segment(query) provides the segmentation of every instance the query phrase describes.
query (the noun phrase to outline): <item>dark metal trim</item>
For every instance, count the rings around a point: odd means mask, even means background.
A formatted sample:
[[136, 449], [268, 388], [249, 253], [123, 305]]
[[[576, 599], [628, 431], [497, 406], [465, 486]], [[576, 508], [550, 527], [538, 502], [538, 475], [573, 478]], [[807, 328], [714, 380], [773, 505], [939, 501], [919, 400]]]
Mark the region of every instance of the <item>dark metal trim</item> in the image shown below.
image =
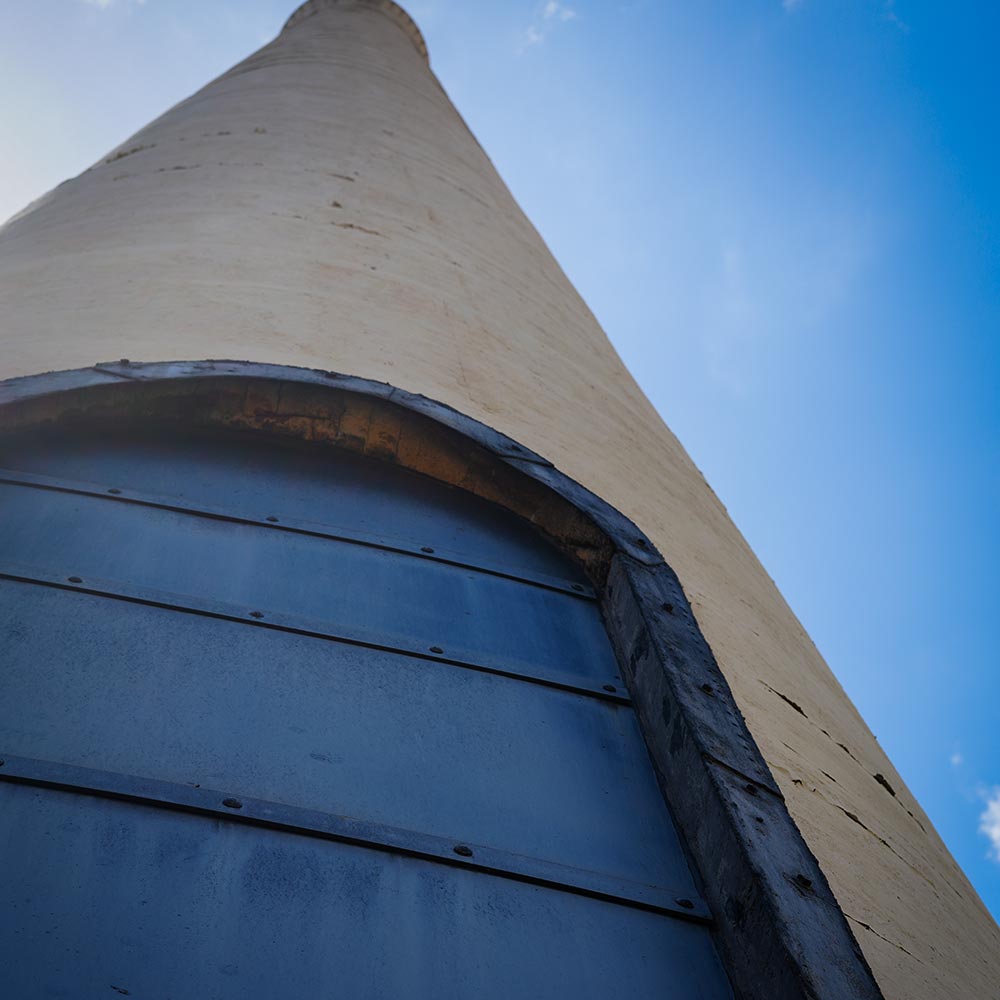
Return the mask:
[[597, 599], [593, 589], [588, 585], [539, 573], [510, 570], [496, 564], [472, 563], [457, 554], [436, 547], [432, 553], [414, 544], [408, 545], [401, 540], [355, 530], [348, 532], [317, 523], [285, 518], [270, 520], [266, 515], [258, 518], [236, 514], [217, 507], [187, 503], [175, 498], [167, 498], [107, 485], [50, 477], [37, 474], [0, 468], [0, 483], [30, 488], [88, 496], [104, 500], [150, 507], [183, 514], [255, 526], [268, 530], [281, 531], [385, 550], [429, 561], [441, 563], [564, 593], [580, 599]]
[[354, 818], [247, 797], [232, 792], [36, 759], [0, 754], [0, 780], [74, 793], [92, 795], [161, 808], [172, 809], [411, 856], [432, 862], [441, 863], [703, 923], [712, 920], [705, 902], [697, 896], [523, 855]]
[[36, 568], [0, 561], [0, 579], [15, 582], [84, 593], [89, 595], [151, 606], [170, 611], [224, 620], [248, 626], [292, 633], [304, 636], [385, 651], [553, 688], [618, 704], [630, 704], [629, 694], [621, 689], [622, 682], [617, 676], [591, 682], [572, 674], [547, 670], [540, 671], [537, 665], [508, 660], [501, 664], [487, 664], [462, 656], [463, 650], [450, 648], [437, 654], [434, 648], [417, 647], [390, 633], [341, 626], [297, 615], [245, 607], [199, 595], [180, 594], [92, 576], [80, 577], [71, 570], [65, 575], [59, 575]]
[[816, 860], [797, 829], [698, 625], [678, 580], [648, 538], [624, 515], [517, 442], [441, 403], [378, 382], [324, 371], [235, 361], [107, 364], [88, 369], [26, 377], [0, 383], [0, 427], [16, 428], [63, 419], [137, 418], [193, 425], [241, 427], [318, 440], [412, 468], [500, 504], [530, 522], [582, 564], [601, 596], [610, 634], [632, 692], [647, 743], [676, 822], [704, 879], [704, 895], [717, 920], [718, 942], [738, 994], [745, 1000], [880, 1000], [882, 994]]

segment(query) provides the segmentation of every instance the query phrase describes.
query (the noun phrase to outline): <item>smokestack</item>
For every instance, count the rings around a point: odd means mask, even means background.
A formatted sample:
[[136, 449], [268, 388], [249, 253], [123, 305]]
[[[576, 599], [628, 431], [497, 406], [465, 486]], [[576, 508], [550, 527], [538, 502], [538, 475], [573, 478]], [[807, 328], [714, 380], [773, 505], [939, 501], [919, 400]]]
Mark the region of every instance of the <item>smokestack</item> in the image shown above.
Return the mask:
[[[665, 995], [675, 974], [693, 996], [761, 996], [884, 997], [900, 1000], [992, 995], [1000, 933], [924, 814], [708, 485], [643, 394], [442, 89], [414, 21], [390, 0], [311, 0], [294, 12], [277, 38], [14, 217], [0, 232], [0, 397], [11, 516], [0, 540], [3, 586], [50, 602], [10, 619], [6, 651], [72, 674], [80, 636], [46, 646], [47, 621], [65, 621], [58, 598], [148, 612], [232, 629], [221, 645], [251, 659], [259, 636], [381, 650], [475, 681], [477, 699], [503, 683], [621, 713], [621, 728], [511, 700], [504, 718], [529, 730], [543, 717], [560, 750], [538, 744], [536, 759], [592, 762], [585, 745], [635, 765], [639, 799], [616, 798], [632, 772], [608, 770], [612, 802], [636, 824], [607, 832], [607, 857], [566, 846], [604, 788], [572, 787], [589, 805], [530, 859], [502, 820], [480, 845], [463, 828], [411, 829], [415, 815], [392, 812], [424, 779], [388, 749], [385, 767], [339, 774], [332, 751], [299, 741], [300, 719], [233, 706], [284, 733], [302, 754], [281, 764], [283, 780], [298, 789], [310, 767], [338, 772], [322, 796], [269, 813], [278, 786], [230, 788], [226, 761], [247, 752], [236, 739], [201, 771], [150, 763], [138, 748], [103, 758], [23, 735], [62, 685], [59, 671], [8, 696], [20, 715], [0, 721], [1, 791], [18, 792], [9, 823], [31, 824], [26, 788], [40, 798], [89, 788], [106, 813], [66, 841], [106, 874], [102, 907], [116, 911], [123, 942], [135, 917], [122, 900], [149, 898], [150, 927], [166, 950], [191, 944], [161, 912], [165, 896], [218, 945], [193, 978], [174, 977], [172, 995], [253, 995], [253, 956], [239, 950], [240, 919], [263, 962], [351, 966], [352, 996], [481, 995], [495, 970], [494, 991], [554, 996], [553, 966], [581, 996], [617, 983], [623, 996]], [[453, 596], [419, 620], [397, 604], [377, 622], [347, 618], [351, 592], [375, 579], [391, 604], [395, 577], [360, 568], [345, 591], [297, 549], [275, 549], [260, 574], [320, 574], [273, 619], [248, 590], [212, 591], [213, 573], [243, 575], [241, 549], [219, 543], [220, 563], [198, 563], [196, 542], [175, 543], [201, 576], [133, 577], [108, 556], [128, 531], [80, 513], [86, 500], [99, 515], [195, 518], [299, 545], [303, 538], [370, 549], [545, 594], [544, 614], [521, 597], [470, 597], [462, 584], [399, 585], [417, 604], [430, 592]], [[277, 433], [341, 453], [337, 483], [356, 482], [365, 517], [347, 500], [318, 500], [287, 529], [272, 496], [304, 495], [313, 473], [288, 472], [282, 490], [240, 477], [273, 461], [244, 449]], [[467, 758], [482, 704], [448, 689], [454, 724], [416, 734], [384, 730], [384, 747], [411, 739], [415, 762], [435, 739], [451, 743], [456, 798], [474, 795], [476, 768], [514, 753], [499, 736]], [[225, 863], [159, 871], [164, 883], [143, 883], [142, 850], [206, 852], [208, 815], [246, 865], [237, 909], [199, 909]], [[304, 922], [348, 896], [360, 943], [382, 926], [387, 955], [365, 954], [369, 988], [349, 955], [327, 962], [336, 941], [314, 939]], [[197, 446], [227, 485], [199, 495], [197, 463], [177, 442], [208, 426], [249, 434], [237, 444]], [[347, 785], [399, 781], [379, 816], [346, 814]], [[420, 537], [420, 505], [462, 521], [452, 557]], [[683, 840], [694, 865], [670, 870], [628, 863], [628, 846], [655, 842], [666, 856]], [[423, 680], [369, 665], [386, 704], [418, 697]], [[81, 692], [52, 733], [116, 723]], [[182, 738], [194, 745], [226, 715], [221, 687], [211, 713], [196, 701], [169, 709], [201, 721]], [[111, 807], [196, 821], [144, 839]], [[550, 816], [544, 801], [509, 802], [501, 788], [467, 820], [473, 826], [487, 813]], [[7, 960], [60, 968], [54, 985], [73, 989], [74, 960], [16, 946]], [[242, 836], [306, 829], [302, 852], [234, 843]], [[358, 864], [328, 867], [315, 851], [330, 844], [375, 844]], [[449, 616], [484, 622], [462, 636], [457, 653], [426, 624]], [[354, 711], [389, 727], [362, 677]], [[678, 830], [643, 797], [658, 778]], [[101, 659], [107, 669], [127, 640], [108, 624]], [[95, 920], [90, 910], [72, 909], [23, 928]], [[538, 653], [526, 621], [570, 644]], [[562, 552], [542, 557], [529, 545], [525, 523]], [[148, 670], [182, 674], [165, 645]], [[262, 946], [270, 913], [286, 950]], [[127, 549], [167, 538], [146, 525]], [[404, 479], [382, 481], [365, 462], [388, 465]], [[405, 867], [416, 859], [438, 875], [426, 882]], [[480, 879], [503, 883], [503, 892], [479, 897]], [[217, 786], [232, 807], [195, 796]], [[16, 891], [43, 895], [38, 872]], [[474, 552], [461, 549], [472, 535], [493, 539]], [[635, 582], [647, 570], [671, 593]], [[450, 934], [476, 954], [456, 959]], [[291, 646], [273, 655], [292, 672]], [[120, 684], [145, 684], [138, 666]], [[581, 619], [584, 589], [595, 617]], [[656, 764], [648, 768], [635, 724]], [[497, 646], [475, 646], [493, 628]], [[510, 614], [488, 626], [491, 607]], [[50, 511], [59, 496], [78, 505]], [[160, 687], [136, 698], [169, 698]]]

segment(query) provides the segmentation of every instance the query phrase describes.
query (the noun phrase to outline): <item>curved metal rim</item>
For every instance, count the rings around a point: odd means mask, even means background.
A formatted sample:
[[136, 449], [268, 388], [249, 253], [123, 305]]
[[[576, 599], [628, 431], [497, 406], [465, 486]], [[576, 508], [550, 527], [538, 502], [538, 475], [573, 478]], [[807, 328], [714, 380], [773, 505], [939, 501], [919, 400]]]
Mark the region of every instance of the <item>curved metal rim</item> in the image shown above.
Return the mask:
[[[629, 686], [661, 787], [704, 882], [704, 894], [717, 920], [718, 943], [738, 996], [766, 1000], [817, 998], [875, 1000], [883, 996], [820, 867], [799, 832], [698, 625], [677, 578], [650, 541], [628, 518], [523, 445], [446, 405], [381, 382], [320, 370], [236, 361], [137, 363], [123, 361], [0, 381], [0, 433], [55, 421], [126, 412], [133, 416], [244, 427], [315, 440], [401, 464], [501, 504], [531, 522], [586, 567], [600, 594], [607, 627]], [[338, 415], [337, 428], [316, 430], [324, 412]], [[350, 433], [343, 432], [345, 414], [349, 414]]]

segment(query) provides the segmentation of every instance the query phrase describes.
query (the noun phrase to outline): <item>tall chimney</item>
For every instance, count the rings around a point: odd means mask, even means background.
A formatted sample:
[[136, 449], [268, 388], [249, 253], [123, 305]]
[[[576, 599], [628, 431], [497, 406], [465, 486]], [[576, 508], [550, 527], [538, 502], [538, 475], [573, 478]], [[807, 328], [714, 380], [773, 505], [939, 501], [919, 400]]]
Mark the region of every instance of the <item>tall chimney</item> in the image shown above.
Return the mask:
[[[382, 650], [464, 679], [479, 698], [503, 683], [620, 712], [628, 735], [633, 705], [655, 768], [634, 783], [660, 784], [696, 873], [670, 885], [627, 859], [594, 875], [585, 851], [524, 857], [514, 835], [421, 828], [389, 807], [423, 779], [376, 766], [357, 783], [401, 782], [382, 816], [345, 814], [348, 776], [287, 816], [251, 783], [234, 789], [223, 763], [194, 772], [147, 765], [141, 748], [102, 761], [32, 736], [64, 684], [50, 677], [45, 688], [0, 694], [0, 790], [43, 798], [82, 788], [109, 808], [139, 810], [276, 838], [307, 829], [301, 853], [260, 853], [227, 927], [194, 913], [204, 937], [228, 941], [208, 975], [221, 996], [255, 996], [238, 924], [273, 912], [285, 948], [265, 959], [304, 968], [326, 947], [288, 915], [300, 897], [316, 908], [349, 896], [362, 942], [388, 920], [387, 952], [364, 955], [368, 987], [349, 954], [351, 996], [468, 996], [497, 992], [557, 996], [547, 972], [566, 955], [588, 956], [571, 996], [617, 983], [623, 996], [724, 996], [727, 976], [737, 996], [884, 997], [908, 1000], [994, 996], [1000, 933], [968, 881], [716, 497], [639, 388], [440, 86], [416, 24], [391, 0], [308, 0], [276, 39], [12, 218], [0, 232], [0, 394], [7, 533], [0, 535], [0, 584], [53, 602], [8, 617], [5, 659], [24, 655], [74, 674], [82, 632], [55, 652], [45, 635], [65, 618], [60, 601], [113, 603], [121, 615], [157, 612], [269, 641], [305, 643], [347, 636], [351, 649]], [[340, 595], [272, 610], [220, 591], [174, 599], [182, 583], [134, 576], [106, 556], [132, 529], [86, 520], [92, 517], [168, 516], [293, 544], [347, 545], [505, 586], [524, 576], [565, 618], [566, 652], [535, 663], [528, 621], [555, 621], [556, 611], [509, 612], [492, 647], [475, 651], [476, 629], [458, 652], [399, 604], [379, 628], [345, 617], [351, 590], [395, 586], [379, 567], [357, 572], [344, 595], [317, 570], [315, 591]], [[333, 526], [313, 507], [289, 528], [264, 487], [238, 477], [268, 463], [247, 457], [224, 491], [195, 497], [193, 463], [166, 477], [182, 446], [165, 443], [163, 422], [190, 418], [249, 434], [231, 445], [198, 444], [215, 463], [275, 434], [324, 441], [365, 484], [393, 465], [395, 505], [437, 489], [412, 509], [446, 510], [454, 493], [475, 504], [447, 559], [401, 515], [346, 500]], [[127, 880], [147, 842], [111, 813], [76, 839], [59, 827], [67, 852], [103, 851], [104, 890], [161, 912], [167, 884]], [[0, 896], [19, 936], [6, 935], [7, 968], [30, 960], [66, 969], [58, 984], [71, 990], [79, 959], [51, 957], [38, 942], [47, 925], [96, 922], [99, 909], [28, 913], [47, 876], [39, 870]], [[467, 732], [486, 711], [471, 695], [450, 728], [455, 786], [473, 797]], [[600, 657], [599, 618], [576, 620], [591, 587], [622, 670], [566, 681], [580, 658]], [[374, 842], [349, 891], [325, 875], [314, 844], [350, 850]], [[454, 917], [426, 924], [409, 893], [430, 892], [443, 908], [478, 892], [488, 878], [507, 888]], [[633, 779], [619, 776], [607, 801], [635, 819], [632, 844], [675, 842], [621, 790]], [[536, 760], [599, 752], [613, 730], [582, 722]], [[291, 788], [339, 759], [317, 741], [283, 771]], [[415, 698], [422, 682], [371, 668], [371, 682], [390, 704]], [[516, 573], [501, 556], [458, 551], [475, 532], [525, 550]], [[217, 869], [207, 862], [175, 904], [196, 909], [214, 891]], [[84, 731], [81, 719], [104, 710], [81, 693], [51, 732]], [[490, 613], [502, 598], [472, 599], [456, 582], [452, 617]], [[147, 922], [165, 951], [189, 946], [163, 913]], [[629, 574], [649, 570], [683, 589], [654, 599]], [[282, 548], [255, 582], [313, 563]], [[236, 555], [201, 567], [198, 579], [249, 575]], [[123, 915], [120, 938], [94, 947], [127, 951], [148, 932]], [[543, 560], [520, 534], [526, 521], [563, 552]], [[142, 430], [148, 417], [158, 427], [155, 447], [119, 442], [121, 427]], [[385, 731], [382, 746], [408, 742], [416, 762], [432, 735]], [[197, 855], [203, 842], [178, 827], [159, 847]], [[205, 740], [227, 713], [189, 703]], [[216, 995], [177, 972], [170, 996]], [[385, 858], [442, 873], [419, 886]], [[133, 630], [102, 644], [107, 675]], [[299, 720], [283, 717], [276, 701], [272, 723], [294, 743]], [[465, 932], [481, 935], [474, 960], [454, 953]], [[32, 806], [19, 799], [7, 822], [27, 822]], [[98, 456], [103, 434], [127, 463]], [[110, 978], [102, 989], [158, 996]], [[548, 814], [541, 793], [519, 820]], [[381, 712], [367, 687], [355, 712]], [[157, 534], [147, 525], [127, 547], [134, 552]], [[514, 752], [495, 734], [488, 761]], [[167, 651], [148, 670], [180, 671]], [[512, 938], [506, 920], [544, 935]], [[525, 733], [542, 709], [521, 709]], [[146, 683], [141, 669], [113, 690]], [[468, 821], [474, 827], [494, 806], [481, 804]], [[252, 752], [234, 742], [220, 761]], [[494, 811], [514, 815], [499, 788]], [[195, 797], [216, 788], [229, 805]]]

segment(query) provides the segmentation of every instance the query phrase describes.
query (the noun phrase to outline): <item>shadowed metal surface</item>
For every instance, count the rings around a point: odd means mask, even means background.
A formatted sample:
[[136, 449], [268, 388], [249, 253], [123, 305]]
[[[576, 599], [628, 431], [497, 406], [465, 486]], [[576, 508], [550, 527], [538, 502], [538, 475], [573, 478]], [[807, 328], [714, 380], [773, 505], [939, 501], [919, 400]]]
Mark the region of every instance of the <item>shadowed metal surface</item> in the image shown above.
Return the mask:
[[582, 582], [519, 569], [500, 563], [490, 563], [482, 558], [470, 564], [461, 552], [424, 545], [420, 546], [389, 534], [382, 534], [292, 518], [234, 513], [230, 510], [201, 503], [192, 503], [181, 498], [123, 490], [113, 486], [4, 469], [0, 469], [0, 482], [153, 507], [177, 512], [266, 527], [272, 529], [401, 552], [431, 561], [448, 563], [522, 581], [584, 597], [595, 597], [593, 588]]
[[557, 577], [588, 587], [587, 578], [551, 546], [539, 544], [530, 527], [497, 506], [481, 505], [474, 518], [469, 518], [466, 494], [425, 477], [408, 475], [406, 470], [341, 451], [335, 464], [317, 460], [317, 448], [288, 439], [277, 443], [257, 433], [228, 432], [212, 449], [203, 445], [214, 438], [210, 430], [195, 434], [178, 427], [165, 434], [148, 428], [133, 432], [117, 423], [101, 427], [100, 436], [83, 436], [55, 428], [35, 429], [3, 443], [3, 456], [12, 469], [100, 483], [117, 489], [128, 483], [133, 488], [255, 519], [281, 514], [283, 521], [296, 519], [354, 534], [377, 534], [418, 548], [428, 546], [517, 574]]

